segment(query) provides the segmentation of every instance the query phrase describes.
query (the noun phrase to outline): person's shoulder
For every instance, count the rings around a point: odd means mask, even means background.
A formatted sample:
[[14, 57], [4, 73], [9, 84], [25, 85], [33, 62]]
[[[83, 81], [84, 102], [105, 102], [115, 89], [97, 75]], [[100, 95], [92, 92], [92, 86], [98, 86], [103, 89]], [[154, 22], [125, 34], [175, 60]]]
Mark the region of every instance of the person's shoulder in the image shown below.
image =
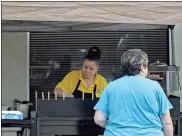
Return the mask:
[[118, 78], [110, 82], [111, 85], [121, 84], [125, 82], [126, 78], [125, 76]]
[[98, 81], [99, 80], [106, 80], [105, 77], [100, 74], [97, 74]]
[[81, 70], [73, 70], [66, 75], [70, 76], [79, 76], [81, 72]]
[[157, 81], [150, 79], [146, 77], [143, 77], [143, 80], [147, 83], [153, 85], [157, 86], [156, 85], [158, 86], [159, 84]]
[[130, 78], [130, 76], [124, 76], [122, 77], [110, 82], [111, 85], [115, 85], [119, 84], [120, 85], [124, 84], [129, 81], [133, 82], [134, 81], [139, 81], [146, 84], [156, 85], [159, 84], [158, 82], [147, 78], [142, 76], [135, 76], [135, 78]]
[[146, 77], [143, 77], [143, 81], [142, 82], [144, 85], [149, 87], [150, 89], [155, 90], [161, 90], [161, 86], [158, 81], [153, 80]]
[[124, 85], [123, 78], [122, 76], [121, 78], [119, 78], [109, 82], [107, 87], [110, 88], [118, 88], [118, 86]]

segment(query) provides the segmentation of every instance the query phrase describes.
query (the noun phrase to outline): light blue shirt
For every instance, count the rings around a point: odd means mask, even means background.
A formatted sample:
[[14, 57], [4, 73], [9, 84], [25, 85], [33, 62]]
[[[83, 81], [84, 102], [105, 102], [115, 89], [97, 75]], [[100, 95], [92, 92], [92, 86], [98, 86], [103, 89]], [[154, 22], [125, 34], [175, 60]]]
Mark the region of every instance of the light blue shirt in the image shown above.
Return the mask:
[[138, 76], [125, 76], [121, 78], [114, 81], [110, 82], [103, 92], [98, 102], [95, 106], [94, 109], [102, 112], [108, 119], [106, 127], [105, 126], [104, 136], [163, 136], [162, 126], [161, 122], [160, 117], [170, 109], [173, 108], [160, 85], [158, 82], [148, 79], [142, 76], [136, 75]]

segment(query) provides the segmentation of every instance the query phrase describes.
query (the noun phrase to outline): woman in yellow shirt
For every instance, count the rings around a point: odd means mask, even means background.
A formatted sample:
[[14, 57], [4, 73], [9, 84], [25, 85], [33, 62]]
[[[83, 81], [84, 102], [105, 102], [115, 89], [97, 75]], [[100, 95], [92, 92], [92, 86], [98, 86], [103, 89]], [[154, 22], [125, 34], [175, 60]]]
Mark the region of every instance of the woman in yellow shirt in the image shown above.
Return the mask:
[[107, 84], [107, 82], [103, 76], [97, 73], [98, 72], [101, 54], [101, 52], [99, 48], [95, 46], [89, 49], [88, 53], [85, 57], [83, 62], [83, 66], [81, 70], [76, 70], [72, 71], [66, 75], [62, 81], [58, 83], [55, 89], [55, 90], [58, 94], [58, 96], [62, 97], [64, 91], [65, 97], [69, 97], [82, 98], [82, 94], [84, 93], [84, 97], [87, 98], [92, 98], [92, 92], [94, 96], [94, 98], [99, 97], [106, 86]]

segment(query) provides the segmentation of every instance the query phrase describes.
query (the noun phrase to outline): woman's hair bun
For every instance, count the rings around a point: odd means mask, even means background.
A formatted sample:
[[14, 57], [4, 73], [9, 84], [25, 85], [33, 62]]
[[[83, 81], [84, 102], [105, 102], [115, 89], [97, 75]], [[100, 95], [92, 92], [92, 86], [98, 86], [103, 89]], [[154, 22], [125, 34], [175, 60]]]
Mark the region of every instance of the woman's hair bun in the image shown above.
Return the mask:
[[101, 50], [98, 48], [100, 47], [94, 46], [90, 48], [89, 47], [88, 56], [92, 57], [90, 58], [94, 58], [94, 57], [98, 59], [98, 61], [101, 57]]

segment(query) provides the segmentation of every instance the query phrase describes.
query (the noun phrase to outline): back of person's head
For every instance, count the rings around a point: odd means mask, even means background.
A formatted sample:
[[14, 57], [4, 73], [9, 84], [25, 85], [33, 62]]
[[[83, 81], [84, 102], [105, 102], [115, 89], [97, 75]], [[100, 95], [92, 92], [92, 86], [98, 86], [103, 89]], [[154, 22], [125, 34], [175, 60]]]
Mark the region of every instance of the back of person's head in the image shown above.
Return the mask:
[[85, 59], [92, 61], [96, 61], [99, 66], [99, 64], [101, 56], [101, 49], [100, 51], [99, 47], [95, 46], [91, 47], [90, 47], [87, 54], [86, 53]]
[[121, 60], [121, 69], [122, 75], [130, 75], [128, 76], [140, 74], [141, 70], [141, 66], [144, 66], [142, 67], [147, 68], [148, 66], [148, 58], [147, 54], [143, 51], [139, 49], [132, 49], [127, 51], [122, 55]]

